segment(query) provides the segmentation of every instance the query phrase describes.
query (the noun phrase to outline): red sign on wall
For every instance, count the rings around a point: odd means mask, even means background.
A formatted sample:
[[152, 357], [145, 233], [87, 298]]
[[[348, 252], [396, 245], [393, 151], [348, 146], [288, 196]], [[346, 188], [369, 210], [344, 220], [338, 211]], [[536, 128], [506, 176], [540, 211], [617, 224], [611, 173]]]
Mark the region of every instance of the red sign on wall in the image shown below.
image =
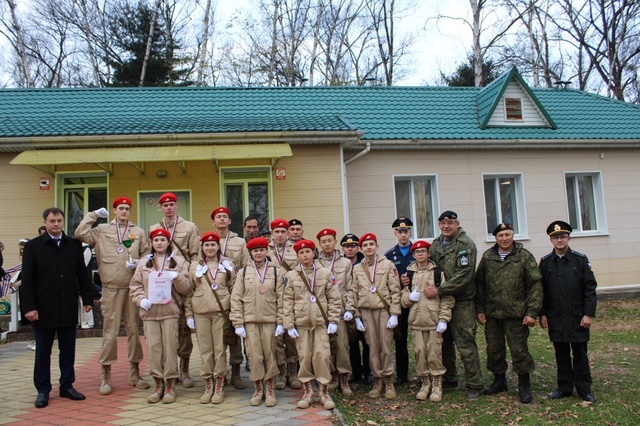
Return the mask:
[[50, 190], [50, 178], [48, 177], [41, 177], [39, 180], [39, 186], [40, 190]]

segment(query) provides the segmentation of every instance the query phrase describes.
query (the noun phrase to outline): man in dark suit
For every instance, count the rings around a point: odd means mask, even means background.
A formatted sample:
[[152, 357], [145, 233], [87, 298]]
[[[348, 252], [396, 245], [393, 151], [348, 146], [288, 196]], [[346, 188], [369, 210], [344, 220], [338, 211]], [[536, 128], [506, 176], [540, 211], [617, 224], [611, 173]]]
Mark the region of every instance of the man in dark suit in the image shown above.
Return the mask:
[[34, 374], [34, 383], [38, 393], [35, 403], [36, 408], [45, 408], [48, 404], [49, 394], [52, 389], [50, 367], [53, 342], [57, 334], [59, 351], [60, 383], [60, 396], [74, 400], [84, 400], [85, 396], [73, 389], [75, 374], [74, 370], [76, 329], [78, 320], [77, 309], [78, 297], [81, 293], [85, 312], [91, 311], [92, 307], [91, 287], [86, 269], [81, 243], [63, 233], [64, 221], [64, 211], [54, 207], [44, 210], [43, 215], [46, 232], [26, 243], [23, 257], [21, 299], [22, 317], [29, 321], [33, 327], [36, 343]]

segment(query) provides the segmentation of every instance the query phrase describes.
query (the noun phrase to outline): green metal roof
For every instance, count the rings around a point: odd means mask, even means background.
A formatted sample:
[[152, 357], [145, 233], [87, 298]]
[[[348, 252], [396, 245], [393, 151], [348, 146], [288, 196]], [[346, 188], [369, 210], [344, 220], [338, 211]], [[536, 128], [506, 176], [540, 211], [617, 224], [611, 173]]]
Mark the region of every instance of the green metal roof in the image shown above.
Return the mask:
[[279, 88], [107, 88], [83, 89], [0, 89], [0, 137], [4, 140], [17, 137], [162, 134], [287, 131], [342, 131], [357, 130], [364, 133], [362, 140], [402, 140], [412, 139], [435, 140], [579, 139], [640, 139], [640, 107], [582, 91], [567, 89], [530, 89], [524, 84], [545, 115], [556, 128], [526, 128], [520, 127], [482, 128], [481, 123], [486, 121], [509, 78], [520, 75], [512, 70], [503, 76], [502, 80], [487, 88], [425, 87], [313, 87]]

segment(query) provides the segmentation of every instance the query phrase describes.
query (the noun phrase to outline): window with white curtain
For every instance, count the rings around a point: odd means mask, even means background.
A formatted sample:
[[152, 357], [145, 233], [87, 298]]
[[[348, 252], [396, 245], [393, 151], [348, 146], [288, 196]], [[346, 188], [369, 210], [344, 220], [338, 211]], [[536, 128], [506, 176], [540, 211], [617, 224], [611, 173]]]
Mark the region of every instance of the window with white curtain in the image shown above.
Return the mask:
[[436, 203], [437, 186], [436, 177], [431, 175], [425, 176], [398, 176], [394, 177], [396, 217], [406, 216], [413, 222], [412, 238], [418, 238], [431, 239], [436, 237], [437, 220], [434, 216], [438, 210]]
[[487, 235], [492, 237], [492, 232], [499, 223], [511, 223], [517, 237], [526, 237], [527, 233], [526, 219], [524, 199], [524, 189], [521, 174], [484, 174], [483, 180], [486, 220], [486, 225]]
[[604, 198], [601, 174], [600, 172], [567, 172], [565, 175], [565, 181], [569, 222], [573, 228], [575, 233], [585, 233], [585, 234], [606, 232], [606, 216], [604, 210]]

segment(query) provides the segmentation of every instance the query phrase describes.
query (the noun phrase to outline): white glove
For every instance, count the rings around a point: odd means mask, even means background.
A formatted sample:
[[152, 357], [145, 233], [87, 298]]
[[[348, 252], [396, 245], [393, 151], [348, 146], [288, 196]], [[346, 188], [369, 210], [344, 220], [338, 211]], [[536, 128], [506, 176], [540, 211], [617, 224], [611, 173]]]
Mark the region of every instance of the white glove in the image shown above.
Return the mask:
[[275, 331], [275, 337], [278, 337], [284, 334], [285, 330], [283, 326], [284, 325], [278, 324]]
[[327, 332], [329, 334], [335, 334], [337, 331], [337, 324], [333, 323], [331, 323], [328, 325]]
[[173, 280], [179, 276], [178, 272], [174, 271], [167, 271], [166, 273], [167, 277], [171, 280]]
[[138, 260], [137, 259], [133, 259], [133, 262], [126, 261], [126, 267], [129, 269], [135, 270], [138, 264]]
[[392, 329], [396, 327], [398, 324], [398, 320], [397, 315], [391, 315], [387, 323], [387, 327], [388, 329]]
[[447, 329], [447, 323], [442, 321], [441, 320], [438, 324], [436, 331], [439, 333], [442, 333], [446, 331]]
[[106, 208], [102, 207], [95, 211], [96, 215], [101, 218], [107, 218], [109, 217], [109, 213]]
[[293, 339], [297, 338], [299, 337], [299, 333], [297, 331], [295, 327], [294, 327], [288, 330], [288, 332], [289, 336]]
[[237, 327], [235, 330], [236, 335], [240, 337], [246, 337], [246, 332], [244, 326], [240, 326], [242, 327]]
[[195, 323], [194, 318], [189, 317], [189, 318], [186, 319], [186, 322], [189, 329], [194, 330], [195, 328]]
[[365, 327], [361, 319], [360, 318], [356, 318], [355, 320], [356, 322], [356, 326], [357, 330], [363, 332], [365, 331]]
[[412, 292], [410, 294], [409, 299], [414, 302], [418, 302], [420, 298], [420, 293], [418, 290], [417, 285]]
[[150, 309], [152, 305], [150, 301], [149, 300], [145, 298], [140, 301], [140, 307], [143, 309], [148, 310]]
[[353, 315], [350, 311], [346, 311], [343, 316], [343, 319], [346, 321], [352, 321], [353, 319]]
[[195, 274], [197, 278], [201, 278], [207, 271], [208, 270], [208, 266], [205, 264], [206, 265], [202, 265], [198, 264], [196, 268], [196, 272]]

